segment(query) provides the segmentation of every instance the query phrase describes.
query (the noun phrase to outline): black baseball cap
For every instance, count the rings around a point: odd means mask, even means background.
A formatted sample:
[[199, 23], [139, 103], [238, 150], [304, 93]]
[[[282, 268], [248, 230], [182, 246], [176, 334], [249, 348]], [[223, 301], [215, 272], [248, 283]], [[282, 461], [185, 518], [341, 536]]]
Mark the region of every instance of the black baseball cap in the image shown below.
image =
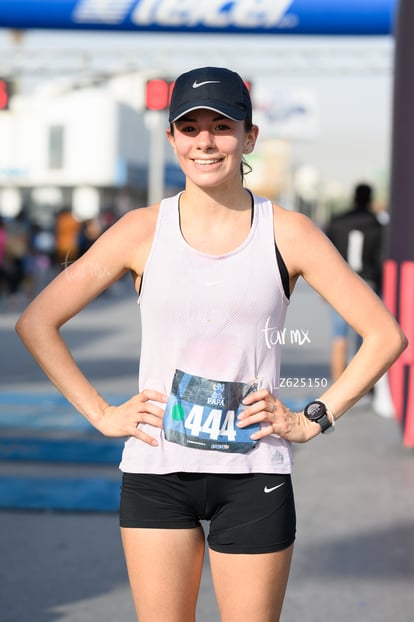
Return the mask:
[[193, 110], [204, 108], [215, 111], [230, 119], [239, 121], [252, 118], [252, 106], [249, 91], [239, 74], [228, 69], [217, 67], [206, 67], [194, 69], [182, 74], [176, 79], [171, 98], [169, 114], [169, 122], [172, 123], [176, 121], [182, 116]]

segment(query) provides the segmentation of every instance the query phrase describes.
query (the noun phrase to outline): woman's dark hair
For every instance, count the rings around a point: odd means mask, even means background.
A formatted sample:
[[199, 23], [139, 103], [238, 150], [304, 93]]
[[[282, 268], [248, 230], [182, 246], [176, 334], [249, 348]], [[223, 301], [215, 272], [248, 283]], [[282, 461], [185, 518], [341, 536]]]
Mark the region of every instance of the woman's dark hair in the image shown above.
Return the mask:
[[[244, 182], [245, 176], [251, 172], [252, 172], [252, 168], [248, 162], [243, 158], [242, 159], [240, 167], [240, 171], [242, 182]], [[245, 131], [248, 132], [252, 129], [253, 125], [251, 117], [247, 119], [245, 119], [244, 123]]]

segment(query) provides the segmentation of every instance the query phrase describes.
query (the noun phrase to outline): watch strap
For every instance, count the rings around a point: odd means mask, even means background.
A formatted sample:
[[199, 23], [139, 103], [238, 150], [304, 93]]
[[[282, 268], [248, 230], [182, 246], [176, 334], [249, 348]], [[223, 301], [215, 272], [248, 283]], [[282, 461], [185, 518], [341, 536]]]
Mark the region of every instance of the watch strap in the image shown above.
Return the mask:
[[322, 434], [323, 434], [329, 430], [332, 430], [332, 423], [327, 414], [323, 414], [322, 417], [317, 420], [317, 422], [321, 427]]
[[326, 412], [318, 421], [321, 427], [322, 433], [323, 434], [327, 432], [333, 432], [335, 429], [335, 418], [332, 412], [323, 400], [317, 399], [316, 401], [321, 403], [325, 406]]

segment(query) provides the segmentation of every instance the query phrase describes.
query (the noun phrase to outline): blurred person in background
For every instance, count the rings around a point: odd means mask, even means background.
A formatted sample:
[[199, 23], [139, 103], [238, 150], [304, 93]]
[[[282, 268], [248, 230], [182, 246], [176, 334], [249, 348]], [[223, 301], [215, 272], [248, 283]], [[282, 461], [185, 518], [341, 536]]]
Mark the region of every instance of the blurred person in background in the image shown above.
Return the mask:
[[102, 233], [102, 226], [99, 219], [95, 217], [96, 218], [91, 218], [81, 222], [80, 227], [78, 233], [77, 242], [78, 252], [79, 256], [85, 253], [92, 245]]
[[78, 242], [78, 238], [80, 227], [80, 223], [73, 215], [69, 208], [65, 208], [56, 216], [55, 231], [55, 260], [58, 266], [62, 268], [77, 259], [79, 255]]
[[[360, 183], [354, 188], [353, 203], [351, 209], [333, 218], [328, 226], [326, 234], [350, 266], [373, 290], [380, 297], [382, 293], [382, 286], [383, 264], [385, 256], [386, 233], [389, 220], [387, 212], [383, 210], [377, 213], [374, 209], [374, 192], [372, 186], [366, 183]], [[331, 376], [333, 381], [337, 380], [346, 368], [350, 350], [354, 352], [361, 344], [361, 339], [335, 310], [331, 308], [332, 330], [331, 361]], [[388, 377], [385, 373], [375, 384], [371, 392], [372, 406], [377, 414], [384, 417], [393, 417], [395, 413], [388, 382]]]
[[55, 239], [54, 232], [48, 229], [45, 229], [38, 225], [33, 225], [32, 228], [30, 244], [30, 256], [27, 265], [27, 280], [28, 284], [27, 291], [29, 298], [33, 298], [51, 279], [55, 270], [52, 269], [55, 252]]
[[5, 277], [7, 282], [7, 303], [11, 308], [15, 308], [27, 302], [27, 287], [28, 265], [30, 250], [30, 223], [23, 209], [16, 217], [7, 221], [7, 232], [4, 262]]
[[2, 296], [6, 288], [7, 281], [6, 277], [5, 268], [5, 262], [7, 239], [7, 233], [4, 221], [0, 215], [0, 297]]
[[[373, 210], [373, 190], [370, 184], [361, 183], [355, 187], [351, 209], [332, 218], [325, 233], [352, 269], [380, 296], [382, 288], [382, 273], [384, 254], [384, 228]], [[337, 380], [347, 367], [349, 343], [354, 340], [354, 350], [360, 345], [361, 341], [345, 320], [335, 310], [331, 308], [332, 334], [331, 359], [331, 376], [333, 381]], [[349, 294], [344, 290], [344, 296]]]

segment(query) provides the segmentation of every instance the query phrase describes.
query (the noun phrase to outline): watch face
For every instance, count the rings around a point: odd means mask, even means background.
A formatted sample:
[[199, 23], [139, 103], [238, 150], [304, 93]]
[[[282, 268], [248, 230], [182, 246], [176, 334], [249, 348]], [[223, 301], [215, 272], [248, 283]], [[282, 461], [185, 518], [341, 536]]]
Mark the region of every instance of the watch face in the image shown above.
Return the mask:
[[312, 421], [317, 421], [326, 414], [326, 409], [325, 405], [320, 402], [312, 402], [306, 406], [305, 411], [305, 415]]

